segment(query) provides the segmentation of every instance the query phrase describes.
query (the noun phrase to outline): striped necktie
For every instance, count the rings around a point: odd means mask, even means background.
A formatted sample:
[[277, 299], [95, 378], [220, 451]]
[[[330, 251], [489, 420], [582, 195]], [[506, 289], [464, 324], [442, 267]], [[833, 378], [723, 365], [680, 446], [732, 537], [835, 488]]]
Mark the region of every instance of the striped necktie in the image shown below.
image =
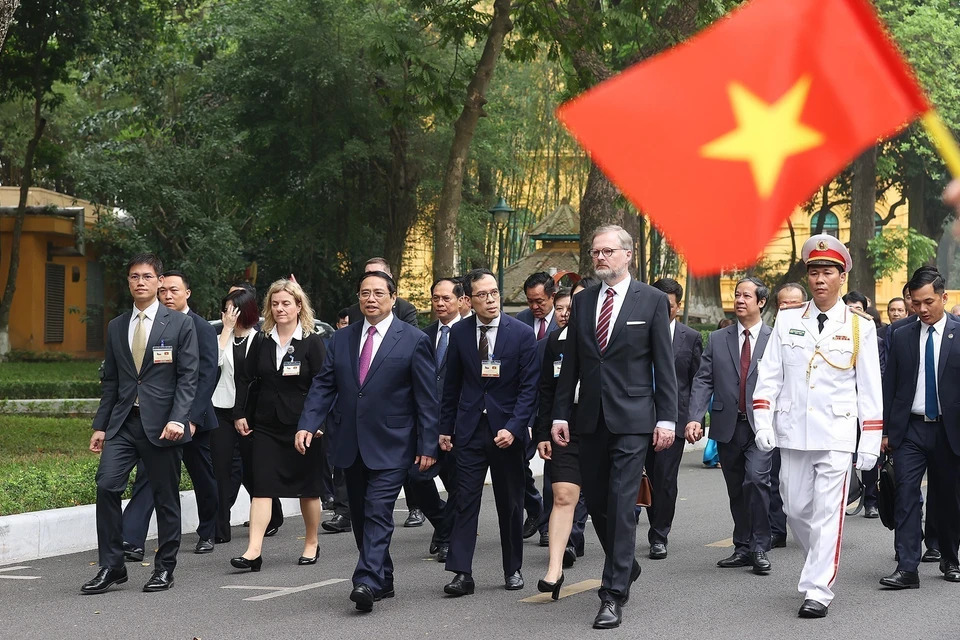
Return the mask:
[[613, 300], [615, 292], [612, 288], [607, 288], [606, 293], [606, 297], [603, 303], [597, 325], [597, 338], [601, 354], [606, 350], [609, 337], [610, 322], [613, 310]]

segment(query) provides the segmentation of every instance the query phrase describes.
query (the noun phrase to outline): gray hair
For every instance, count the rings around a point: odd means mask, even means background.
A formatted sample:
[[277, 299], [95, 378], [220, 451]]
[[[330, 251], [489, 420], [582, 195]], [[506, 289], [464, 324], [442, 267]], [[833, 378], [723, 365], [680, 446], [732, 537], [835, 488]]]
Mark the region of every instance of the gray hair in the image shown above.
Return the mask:
[[616, 225], [605, 225], [596, 229], [592, 235], [591, 240], [591, 244], [596, 237], [602, 234], [612, 233], [616, 234], [621, 249], [632, 251], [634, 247], [633, 238], [627, 231], [620, 226]]
[[[769, 288], [759, 279], [753, 276], [745, 276], [738, 280], [735, 286], [735, 290], [741, 284], [749, 282], [754, 284], [756, 288], [756, 295], [758, 302], [767, 300], [770, 293]], [[762, 309], [765, 305], [760, 305]]]
[[787, 282], [779, 287], [776, 292], [777, 297], [781, 291], [789, 290], [791, 289], [799, 291], [805, 303], [807, 300], [807, 295], [806, 291], [803, 286], [798, 283], [794, 282]]

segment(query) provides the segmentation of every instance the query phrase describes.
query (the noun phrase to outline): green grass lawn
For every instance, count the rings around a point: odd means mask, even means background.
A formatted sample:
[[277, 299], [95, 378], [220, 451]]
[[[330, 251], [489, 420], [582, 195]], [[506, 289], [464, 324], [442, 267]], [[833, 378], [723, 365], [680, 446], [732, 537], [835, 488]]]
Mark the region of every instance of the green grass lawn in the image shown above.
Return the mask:
[[0, 362], [0, 381], [22, 382], [33, 381], [99, 381], [98, 370], [101, 361], [73, 361], [50, 363]]
[[[0, 415], [0, 516], [33, 511], [95, 503], [96, 497], [95, 476], [100, 456], [87, 450], [92, 433], [90, 419], [74, 418], [46, 418]], [[183, 474], [181, 484], [183, 491], [192, 488], [187, 474]]]

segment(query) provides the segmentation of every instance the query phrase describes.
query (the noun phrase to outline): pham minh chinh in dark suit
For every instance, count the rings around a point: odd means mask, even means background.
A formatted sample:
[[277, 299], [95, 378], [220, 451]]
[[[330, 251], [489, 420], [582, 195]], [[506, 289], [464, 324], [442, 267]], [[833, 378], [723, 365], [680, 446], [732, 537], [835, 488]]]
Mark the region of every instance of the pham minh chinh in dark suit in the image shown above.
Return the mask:
[[[635, 507], [648, 447], [653, 443], [660, 449], [670, 445], [674, 440], [679, 402], [673, 350], [670, 337], [667, 295], [631, 278], [627, 272], [634, 242], [621, 227], [602, 227], [595, 232], [591, 254], [598, 277], [605, 281], [580, 293], [574, 299], [553, 410], [553, 436], [567, 428], [574, 410], [580, 445], [580, 466], [586, 503], [605, 554], [601, 586], [598, 593], [602, 604], [593, 624], [594, 628], [614, 628], [621, 624], [621, 607], [628, 600], [631, 583], [640, 576], [640, 567], [635, 558], [636, 523]], [[579, 403], [574, 407], [576, 381], [580, 380]]]
[[128, 581], [123, 552], [121, 498], [131, 471], [141, 459], [147, 471], [156, 506], [159, 539], [153, 574], [144, 587], [144, 591], [162, 591], [172, 587], [181, 536], [181, 519], [179, 486], [182, 445], [190, 440], [188, 424], [197, 386], [199, 364], [196, 329], [192, 320], [161, 305], [156, 298], [161, 262], [151, 254], [141, 254], [128, 263], [128, 282], [136, 306], [113, 320], [108, 324], [101, 400], [93, 424], [92, 450], [102, 452], [97, 473], [97, 526], [100, 571], [81, 588], [82, 593], [101, 593], [112, 585]]
[[391, 313], [397, 287], [385, 272], [366, 274], [359, 288], [365, 320], [334, 333], [326, 361], [312, 383], [298, 427], [297, 446], [302, 452], [332, 411], [331, 450], [333, 465], [345, 469], [352, 523], [359, 554], [350, 597], [360, 611], [371, 611], [376, 600], [394, 595], [394, 569], [388, 546], [394, 529], [393, 508], [411, 465], [416, 461], [424, 471], [436, 461], [438, 448], [436, 370], [428, 338], [423, 332], [400, 321]]

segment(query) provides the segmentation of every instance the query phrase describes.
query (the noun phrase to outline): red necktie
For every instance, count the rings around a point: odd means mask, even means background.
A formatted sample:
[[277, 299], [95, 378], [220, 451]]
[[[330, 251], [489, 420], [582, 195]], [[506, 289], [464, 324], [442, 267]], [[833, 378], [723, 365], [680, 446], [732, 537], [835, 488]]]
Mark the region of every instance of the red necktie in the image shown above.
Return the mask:
[[610, 322], [612, 316], [614, 291], [611, 287], [606, 290], [606, 297], [603, 303], [597, 325], [597, 338], [601, 354], [604, 352], [607, 346]]
[[746, 412], [746, 392], [747, 380], [751, 358], [750, 337], [750, 333], [748, 329], [743, 330], [744, 342], [740, 356], [740, 375], [739, 398], [738, 410], [741, 414]]
[[541, 318], [537, 335], [537, 340], [540, 340], [545, 337], [546, 320]]

